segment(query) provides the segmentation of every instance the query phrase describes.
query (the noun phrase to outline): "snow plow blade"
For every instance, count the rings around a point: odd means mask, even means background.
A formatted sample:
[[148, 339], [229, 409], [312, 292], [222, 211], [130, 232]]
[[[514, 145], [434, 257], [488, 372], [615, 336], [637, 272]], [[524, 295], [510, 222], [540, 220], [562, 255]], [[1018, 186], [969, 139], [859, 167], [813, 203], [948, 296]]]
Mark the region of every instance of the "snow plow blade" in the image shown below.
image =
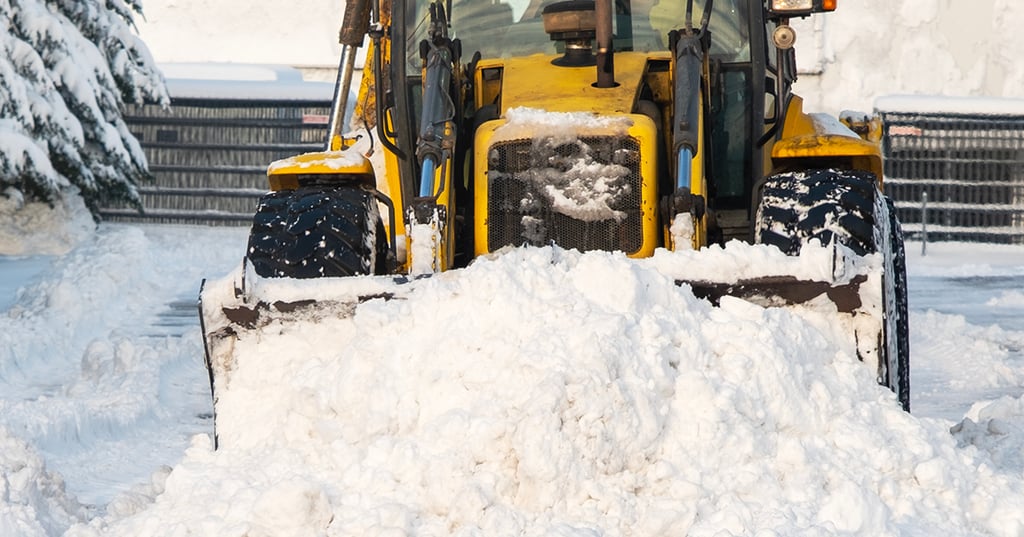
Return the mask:
[[689, 285], [696, 297], [706, 299], [717, 305], [722, 297], [729, 296], [740, 298], [765, 307], [770, 307], [801, 304], [813, 301], [819, 297], [824, 296], [835, 305], [838, 311], [844, 313], [853, 313], [864, 306], [860, 294], [860, 286], [867, 281], [867, 275], [858, 275], [846, 283], [838, 284], [822, 281], [802, 280], [789, 276], [771, 276], [755, 279], [742, 280], [735, 283], [721, 283], [701, 281], [676, 281], [677, 285]]
[[[765, 307], [800, 307], [843, 314], [856, 337], [858, 354], [868, 365], [877, 365], [880, 379], [897, 364], [887, 363], [891, 353], [885, 351], [885, 308], [880, 290], [883, 278], [882, 255], [857, 256], [840, 246], [806, 246], [799, 256], [788, 256], [769, 246], [734, 243], [725, 248], [717, 247], [688, 252], [658, 252], [652, 258], [633, 260], [641, 267], [653, 268], [678, 286], [690, 289], [694, 295], [716, 305], [728, 298], [740, 299]], [[320, 319], [353, 317], [361, 303], [376, 300], [404, 300], [418, 288], [438, 278], [458, 278], [460, 271], [452, 271], [419, 278], [392, 275], [310, 279], [264, 278], [257, 276], [251, 266], [245, 264], [223, 279], [205, 282], [200, 298], [203, 335], [216, 417], [217, 394], [229, 388], [239, 358], [234, 351], [235, 343], [241, 338], [260, 337], [261, 331], [280, 331], [293, 322], [316, 322]], [[731, 277], [732, 281], [722, 281], [722, 275]]]
[[307, 280], [264, 278], [256, 276], [247, 262], [238, 269], [220, 280], [203, 280], [198, 304], [205, 354], [213, 402], [213, 413], [215, 426], [214, 441], [217, 446], [216, 426], [218, 394], [230, 387], [230, 380], [238, 359], [234, 351], [235, 343], [241, 338], [253, 334], [274, 323], [282, 325], [295, 322], [315, 322], [319, 319], [352, 317], [358, 304], [375, 299], [392, 300], [409, 291], [415, 280], [402, 276], [369, 276], [349, 278], [326, 278]]

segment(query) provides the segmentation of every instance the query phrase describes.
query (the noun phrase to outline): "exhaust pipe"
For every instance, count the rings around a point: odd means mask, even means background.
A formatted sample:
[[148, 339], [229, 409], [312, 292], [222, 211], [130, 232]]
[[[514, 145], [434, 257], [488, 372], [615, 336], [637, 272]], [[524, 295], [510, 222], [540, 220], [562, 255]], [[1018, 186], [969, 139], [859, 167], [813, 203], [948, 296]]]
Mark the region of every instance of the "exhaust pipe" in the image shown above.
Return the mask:
[[358, 49], [362, 44], [365, 36], [369, 31], [371, 4], [370, 0], [350, 0], [345, 7], [343, 22], [339, 34], [339, 42], [342, 46], [342, 55], [339, 67], [338, 78], [335, 85], [335, 94], [325, 150], [329, 151], [338, 149], [341, 143], [340, 139], [343, 119], [348, 104], [348, 100]]
[[609, 88], [618, 86], [614, 79], [614, 75], [612, 23], [613, 12], [612, 7], [612, 0], [596, 0], [595, 5], [597, 52], [596, 56], [597, 80], [594, 86], [600, 88]]

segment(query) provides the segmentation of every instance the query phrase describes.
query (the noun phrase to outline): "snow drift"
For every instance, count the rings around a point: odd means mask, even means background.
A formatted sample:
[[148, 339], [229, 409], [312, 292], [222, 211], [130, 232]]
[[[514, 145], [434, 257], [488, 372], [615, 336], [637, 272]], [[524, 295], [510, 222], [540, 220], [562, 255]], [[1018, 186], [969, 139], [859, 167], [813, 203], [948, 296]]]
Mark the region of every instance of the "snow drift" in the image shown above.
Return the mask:
[[[97, 519], [72, 529], [69, 535], [833, 535], [932, 535], [944, 533], [1015, 535], [1024, 530], [1024, 497], [1020, 476], [1004, 474], [976, 450], [960, 448], [944, 423], [921, 421], [904, 412], [856, 356], [856, 343], [838, 319], [802, 308], [763, 308], [729, 297], [715, 308], [664, 274], [665, 256], [637, 262], [616, 254], [522, 248], [423, 281], [401, 300], [367, 300], [348, 318], [328, 317], [305, 323], [272, 323], [236, 342], [238, 361], [229, 389], [220, 394], [217, 421], [223, 447], [214, 452], [209, 436], [198, 435], [151, 507], [126, 518]], [[722, 255], [756, 247], [732, 243]], [[983, 442], [977, 433], [961, 442]]]

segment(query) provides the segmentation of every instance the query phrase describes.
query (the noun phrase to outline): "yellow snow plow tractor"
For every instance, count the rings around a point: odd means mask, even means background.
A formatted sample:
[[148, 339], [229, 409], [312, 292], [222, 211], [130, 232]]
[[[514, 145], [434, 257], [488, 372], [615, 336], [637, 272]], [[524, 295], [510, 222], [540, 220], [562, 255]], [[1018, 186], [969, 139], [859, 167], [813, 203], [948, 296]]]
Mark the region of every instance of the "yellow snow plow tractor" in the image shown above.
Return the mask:
[[[879, 382], [893, 390], [904, 408], [909, 409], [909, 353], [902, 235], [891, 202], [882, 194], [881, 123], [874, 117], [846, 112], [842, 118], [804, 112], [801, 98], [790, 91], [796, 77], [792, 20], [835, 9], [835, 0], [349, 0], [340, 33], [343, 49], [332, 122], [324, 151], [273, 162], [268, 169], [270, 188], [255, 214], [244, 263], [229, 292], [207, 286], [201, 305], [212, 384], [222, 390], [235, 364], [229, 347], [248, 330], [314, 307], [317, 315], [350, 313], [362, 299], [394, 296], [419, 276], [466, 266], [475, 259], [507, 248], [555, 245], [564, 249], [616, 251], [638, 259], [659, 251], [700, 250], [735, 241], [773, 246], [794, 257], [812, 242], [835, 248], [837, 266], [856, 258], [874, 258], [879, 277], [805, 279], [789, 273], [679, 281], [713, 302], [730, 295], [768, 305], [827, 301], [837, 310], [863, 319], [856, 340], [863, 361], [877, 365]], [[351, 280], [348, 295], [325, 297], [308, 280]], [[357, 101], [348, 102], [355, 64], [368, 42]], [[350, 104], [356, 107], [350, 135], [340, 122]], [[264, 293], [276, 281], [289, 281], [288, 292]]]

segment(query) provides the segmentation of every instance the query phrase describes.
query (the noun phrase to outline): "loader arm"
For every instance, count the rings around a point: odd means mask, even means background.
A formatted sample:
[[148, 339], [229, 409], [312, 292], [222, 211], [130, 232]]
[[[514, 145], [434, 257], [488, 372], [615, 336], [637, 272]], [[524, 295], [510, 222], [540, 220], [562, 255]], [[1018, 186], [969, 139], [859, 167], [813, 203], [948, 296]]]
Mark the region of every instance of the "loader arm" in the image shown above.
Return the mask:
[[[405, 209], [406, 226], [409, 231], [406, 236], [409, 272], [416, 274], [436, 272], [450, 268], [454, 257], [454, 234], [455, 200], [453, 184], [454, 160], [458, 128], [455, 121], [461, 114], [461, 100], [454, 88], [459, 87], [460, 59], [459, 43], [450, 39], [448, 12], [442, 0], [436, 0], [429, 5], [429, 27], [427, 38], [418, 44], [423, 67], [419, 124], [415, 152], [419, 168], [417, 195]], [[414, 123], [410, 121], [399, 121], [396, 128], [407, 128]]]

